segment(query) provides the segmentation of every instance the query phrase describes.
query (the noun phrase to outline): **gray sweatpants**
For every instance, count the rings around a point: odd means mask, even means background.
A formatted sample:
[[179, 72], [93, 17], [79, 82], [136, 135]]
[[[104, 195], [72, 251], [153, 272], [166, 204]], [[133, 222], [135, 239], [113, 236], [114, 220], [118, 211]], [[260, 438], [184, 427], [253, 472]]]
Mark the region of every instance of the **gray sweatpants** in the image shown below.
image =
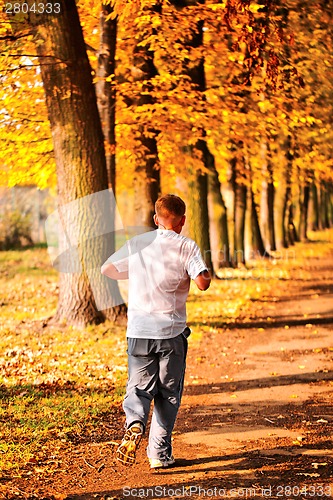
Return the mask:
[[149, 434], [147, 452], [148, 458], [155, 458], [164, 459], [172, 456], [171, 436], [180, 404], [183, 389], [187, 348], [187, 337], [191, 331], [187, 327], [183, 333], [172, 339], [146, 339], [128, 338], [128, 382], [123, 406], [126, 416], [126, 426], [129, 427], [132, 423], [139, 421], [146, 427], [151, 403], [154, 399], [154, 406]]

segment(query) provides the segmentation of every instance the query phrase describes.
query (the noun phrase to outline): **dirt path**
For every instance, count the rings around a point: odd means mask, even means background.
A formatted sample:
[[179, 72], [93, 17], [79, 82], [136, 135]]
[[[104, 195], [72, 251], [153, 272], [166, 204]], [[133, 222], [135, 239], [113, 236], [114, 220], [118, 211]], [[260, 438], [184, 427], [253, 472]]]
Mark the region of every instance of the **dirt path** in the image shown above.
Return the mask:
[[331, 335], [333, 328], [333, 261], [312, 259], [308, 262], [306, 280], [303, 275], [284, 288], [276, 290], [275, 300], [267, 303], [248, 324], [237, 325], [223, 331], [213, 327], [211, 332], [198, 347], [190, 351], [187, 374], [187, 383], [174, 441], [177, 464], [173, 469], [151, 473], [146, 465], [144, 445], [140, 449], [138, 464], [128, 471], [113, 461], [102, 474], [93, 470], [90, 474], [89, 489], [77, 487], [72, 489], [71, 499], [109, 498], [170, 497], [179, 498], [188, 496], [218, 498], [239, 497], [266, 498], [333, 498], [333, 455], [332, 446], [333, 412], [332, 408], [333, 378], [332, 366], [333, 346]]
[[[327, 260], [310, 259], [300, 275], [274, 291], [274, 299], [256, 304], [256, 313], [247, 324], [241, 323], [222, 329], [220, 324], [212, 325], [211, 331], [198, 346], [190, 346], [187, 373], [187, 384], [174, 438], [174, 449], [177, 460], [174, 468], [152, 472], [148, 468], [145, 457], [145, 441], [139, 451], [138, 462], [133, 468], [124, 468], [114, 460], [112, 443], [92, 443], [80, 444], [63, 458], [61, 471], [34, 490], [31, 498], [54, 498], [71, 500], [141, 498], [301, 498], [333, 498], [333, 450], [332, 446], [333, 412], [332, 408], [333, 382], [332, 360], [333, 355], [333, 259]], [[121, 435], [121, 427], [117, 419], [117, 440]]]

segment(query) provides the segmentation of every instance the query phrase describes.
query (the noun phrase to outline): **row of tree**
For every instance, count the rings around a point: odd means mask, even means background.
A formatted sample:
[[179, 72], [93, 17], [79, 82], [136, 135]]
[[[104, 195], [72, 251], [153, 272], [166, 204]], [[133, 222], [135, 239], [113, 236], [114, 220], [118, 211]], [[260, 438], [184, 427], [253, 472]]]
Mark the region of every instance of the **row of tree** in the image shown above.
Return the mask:
[[[151, 226], [154, 203], [160, 192], [172, 191], [181, 194], [188, 203], [188, 232], [198, 243], [213, 272], [222, 266], [241, 264], [257, 255], [265, 255], [306, 238], [308, 229], [328, 228], [333, 224], [333, 186], [331, 130], [332, 112], [332, 2], [291, 0], [284, 2], [269, 0], [227, 0], [222, 3], [206, 3], [202, 0], [137, 0], [129, 3], [121, 0], [99, 5], [87, 1], [59, 0], [60, 13], [41, 16], [32, 11], [2, 17], [0, 26], [2, 97], [3, 108], [0, 112], [3, 147], [1, 184], [35, 183], [42, 187], [56, 181], [60, 206], [111, 187], [116, 194], [120, 209], [126, 202], [131, 220], [124, 215], [126, 225]], [[96, 234], [96, 224], [100, 225], [99, 235], [106, 232], [103, 217], [80, 219], [81, 262], [80, 273], [61, 273], [60, 296], [57, 317], [77, 324], [121, 316], [125, 312], [121, 305], [99, 312], [91, 285], [92, 279], [104, 293], [112, 295], [119, 305], [119, 289], [98, 275], [99, 265], [114, 249], [114, 241], [109, 237], [87, 244], [86, 234]]]

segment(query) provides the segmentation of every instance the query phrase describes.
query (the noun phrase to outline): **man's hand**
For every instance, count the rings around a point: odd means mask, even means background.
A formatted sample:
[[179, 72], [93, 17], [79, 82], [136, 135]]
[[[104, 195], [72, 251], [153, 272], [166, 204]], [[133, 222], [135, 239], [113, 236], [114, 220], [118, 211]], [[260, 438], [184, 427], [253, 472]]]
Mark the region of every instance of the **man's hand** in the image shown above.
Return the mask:
[[110, 278], [115, 280], [128, 279], [128, 271], [123, 272], [119, 272], [116, 268], [112, 263], [106, 263], [102, 265], [101, 269], [101, 273]]
[[207, 290], [209, 288], [211, 281], [211, 277], [209, 271], [206, 270], [202, 272], [194, 279], [194, 281], [199, 289], [203, 291]]

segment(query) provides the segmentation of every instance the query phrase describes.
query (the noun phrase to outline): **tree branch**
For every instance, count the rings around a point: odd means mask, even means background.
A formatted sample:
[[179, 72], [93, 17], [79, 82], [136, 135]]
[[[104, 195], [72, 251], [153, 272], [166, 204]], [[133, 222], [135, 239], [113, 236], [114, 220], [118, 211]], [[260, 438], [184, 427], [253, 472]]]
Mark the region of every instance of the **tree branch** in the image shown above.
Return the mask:
[[40, 57], [47, 58], [52, 58], [56, 59], [60, 62], [62, 62], [66, 63], [68, 61], [64, 60], [63, 60], [52, 55], [47, 55], [39, 56], [36, 54], [7, 54], [4, 52], [2, 52], [1, 55], [9, 57], [17, 58], [22, 57], [31, 57], [36, 58]]
[[25, 65], [23, 65], [21, 64], [14, 68], [9, 68], [1, 71], [2, 74], [17, 71], [21, 69], [27, 69], [35, 67], [46, 66], [51, 66], [55, 65], [60, 64], [63, 62], [62, 61], [51, 63], [29, 64]]
[[[13, 144], [20, 144], [29, 143], [29, 144], [42, 142], [51, 140], [51, 137], [45, 137], [47, 138], [42, 138], [34, 140], [15, 140], [0, 138], [0, 141]], [[44, 155], [44, 152], [43, 153]]]
[[26, 33], [28, 34], [23, 34], [15, 36], [16, 35], [10, 35], [2, 36], [0, 37], [0, 41], [14, 41], [31, 36], [32, 33]]

